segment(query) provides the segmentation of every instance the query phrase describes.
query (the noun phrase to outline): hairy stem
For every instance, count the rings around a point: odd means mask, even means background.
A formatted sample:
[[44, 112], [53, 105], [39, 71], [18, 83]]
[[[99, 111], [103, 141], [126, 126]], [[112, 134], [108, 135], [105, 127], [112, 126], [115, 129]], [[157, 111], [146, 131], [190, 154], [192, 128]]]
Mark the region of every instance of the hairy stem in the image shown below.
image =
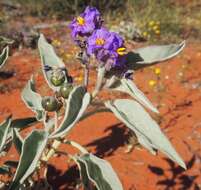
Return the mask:
[[89, 69], [87, 65], [85, 65], [84, 68], [84, 85], [87, 89], [88, 86], [89, 78]]
[[55, 118], [55, 123], [54, 130], [56, 130], [58, 126], [58, 115], [56, 111], [54, 116]]
[[98, 70], [97, 79], [96, 86], [93, 92], [92, 91], [92, 96], [93, 98], [96, 97], [99, 92], [103, 86], [103, 82], [105, 75], [106, 72], [105, 67], [99, 67]]
[[47, 162], [55, 153], [58, 147], [60, 146], [61, 142], [62, 141], [54, 140], [51, 148], [48, 152], [47, 155], [42, 158], [42, 161]]
[[63, 143], [68, 144], [76, 148], [81, 152], [84, 154], [88, 153], [88, 151], [82, 146], [76, 142], [74, 141], [68, 140], [64, 140]]

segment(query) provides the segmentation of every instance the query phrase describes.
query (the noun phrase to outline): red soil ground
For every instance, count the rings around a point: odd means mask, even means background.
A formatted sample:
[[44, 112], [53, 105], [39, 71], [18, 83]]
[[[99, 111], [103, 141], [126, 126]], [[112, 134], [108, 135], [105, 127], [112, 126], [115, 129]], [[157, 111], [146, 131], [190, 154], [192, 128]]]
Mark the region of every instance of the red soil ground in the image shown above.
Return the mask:
[[[95, 115], [81, 122], [73, 128], [68, 137], [69, 138], [76, 141], [98, 156], [103, 158], [109, 161], [118, 175], [122, 183], [125, 190], [165, 190], [178, 189], [182, 190], [195, 189], [201, 189], [201, 132], [201, 46], [196, 44], [191, 44], [187, 43], [187, 46], [182, 54], [170, 61], [159, 64], [153, 67], [140, 70], [135, 73], [134, 79], [139, 87], [160, 110], [160, 117], [156, 117], [160, 123], [161, 127], [185, 161], [189, 169], [185, 171], [160, 153], [156, 156], [152, 156], [149, 152], [144, 149], [135, 148], [132, 152], [126, 153], [128, 138], [128, 129], [122, 124], [110, 113], [103, 113]], [[8, 79], [1, 79], [0, 84], [6, 88], [0, 95], [0, 117], [1, 121], [12, 112], [14, 118], [18, 118], [28, 116], [33, 116], [33, 113], [26, 107], [21, 99], [20, 94], [23, 87], [34, 72], [38, 88], [42, 88], [41, 92], [45, 95], [46, 91], [43, 86], [42, 77], [39, 71], [40, 67], [40, 60], [37, 52], [30, 50], [24, 50], [14, 52], [12, 56], [9, 58], [8, 63], [4, 70], [14, 70], [16, 75]], [[79, 177], [78, 172], [73, 164], [66, 159], [66, 157], [52, 158], [48, 174], [48, 179], [55, 189], [64, 190], [70, 190], [75, 189], [75, 185]], [[67, 64], [72, 75], [78, 77], [81, 71], [79, 65]], [[0, 158], [0, 162], [6, 159], [17, 159], [17, 153], [12, 150], [6, 158]], [[161, 70], [160, 78], [156, 77], [153, 71], [158, 66]], [[157, 81], [154, 87], [149, 86], [149, 81], [153, 79]], [[68, 44], [64, 51], [70, 51], [72, 48]], [[69, 147], [61, 147], [63, 150], [72, 151]], [[101, 98], [107, 98], [104, 94]], [[94, 83], [95, 79], [93, 76], [92, 80]], [[30, 131], [26, 130], [26, 133]]]

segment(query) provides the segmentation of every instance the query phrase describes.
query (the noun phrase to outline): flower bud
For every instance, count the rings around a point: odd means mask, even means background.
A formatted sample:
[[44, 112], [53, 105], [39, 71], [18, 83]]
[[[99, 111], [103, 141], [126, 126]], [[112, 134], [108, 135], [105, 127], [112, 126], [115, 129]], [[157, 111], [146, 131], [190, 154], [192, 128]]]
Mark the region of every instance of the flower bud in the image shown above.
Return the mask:
[[46, 96], [45, 98], [44, 96], [41, 102], [42, 106], [46, 111], [50, 112], [57, 111], [59, 107], [59, 104], [56, 98], [51, 96]]
[[64, 83], [61, 87], [59, 92], [60, 96], [61, 96], [65, 99], [67, 99], [68, 98], [70, 93], [73, 89], [73, 85], [69, 83]]
[[55, 69], [57, 70], [53, 70], [51, 78], [51, 83], [55, 86], [60, 86], [64, 83], [65, 79], [65, 75], [63, 71], [60, 69]]

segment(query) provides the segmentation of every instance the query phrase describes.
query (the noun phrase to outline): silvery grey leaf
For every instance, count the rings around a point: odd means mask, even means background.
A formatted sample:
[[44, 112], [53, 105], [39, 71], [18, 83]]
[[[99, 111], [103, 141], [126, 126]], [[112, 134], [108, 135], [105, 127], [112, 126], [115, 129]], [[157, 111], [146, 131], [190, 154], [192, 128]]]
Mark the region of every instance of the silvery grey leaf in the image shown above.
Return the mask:
[[[65, 68], [65, 66], [61, 59], [57, 56], [51, 44], [48, 43], [45, 38], [43, 34], [40, 34], [40, 37], [38, 42], [38, 46], [41, 58], [42, 68], [43, 73], [46, 80], [50, 88], [52, 88], [54, 90], [58, 90], [59, 88], [60, 87], [56, 87], [51, 83], [52, 69], [63, 68]], [[51, 68], [49, 69], [44, 69], [46, 68]]]
[[11, 125], [11, 116], [9, 116], [4, 122], [0, 124], [0, 152], [4, 149], [6, 144], [7, 138], [9, 134], [9, 130]]
[[111, 165], [105, 160], [99, 158], [94, 155], [89, 153], [90, 154], [86, 154], [79, 156], [76, 157], [77, 160], [85, 165], [86, 170], [88, 177], [95, 185], [98, 190], [123, 190], [123, 187], [117, 175], [114, 171]]
[[2, 166], [0, 166], [0, 175], [9, 174], [10, 174], [10, 168], [8, 166], [4, 165]]
[[19, 189], [19, 186], [24, 183], [25, 180], [33, 173], [37, 166], [39, 160], [46, 145], [48, 138], [48, 133], [44, 131], [42, 131], [34, 130], [24, 141], [22, 147], [22, 151], [17, 169], [13, 179], [12, 183], [9, 188], [9, 190], [15, 190]]
[[68, 133], [68, 132], [79, 120], [88, 106], [90, 102], [91, 98], [90, 94], [88, 93], [84, 87], [80, 86], [79, 87], [75, 87], [70, 94], [68, 100], [66, 100], [66, 109], [63, 121], [57, 129], [57, 130], [53, 132], [50, 136], [50, 138], [56, 138], [61, 137]]
[[76, 162], [77, 166], [78, 165], [81, 181], [82, 179], [82, 183], [84, 187], [84, 189], [88, 190], [86, 189], [90, 189], [91, 185], [90, 180], [88, 177], [87, 170], [85, 164], [83, 162], [79, 161], [80, 160], [75, 158], [77, 157], [74, 157], [74, 159]]
[[28, 108], [29, 108], [34, 112], [36, 113], [36, 117], [39, 121], [43, 119], [44, 114], [44, 110], [41, 104], [42, 98], [40, 95], [41, 94], [36, 93], [35, 88], [35, 86], [34, 81], [32, 76], [31, 78], [26, 85], [23, 90], [21, 95], [22, 99]]
[[118, 81], [116, 81], [116, 83], [112, 86], [110, 86], [110, 89], [115, 90], [116, 90], [127, 93], [128, 94], [135, 99], [144, 106], [152, 111], [156, 113], [159, 113], [157, 109], [155, 107], [150, 101], [144, 94], [143, 92], [139, 90], [135, 84], [129, 79], [127, 79], [123, 78], [122, 80], [118, 79]]
[[[55, 118], [50, 118], [46, 121], [44, 121], [45, 130], [50, 133], [51, 130], [52, 132], [52, 130], [55, 126]], [[45, 117], [45, 119], [46, 119], [46, 118]]]
[[9, 51], [9, 47], [8, 46], [3, 49], [1, 54], [0, 55], [0, 68], [3, 67], [3, 66], [5, 63], [8, 57]]
[[159, 150], [165, 154], [171, 159], [177, 162], [181, 167], [186, 168], [184, 161], [182, 159], [176, 151], [170, 142], [161, 130], [157, 123], [153, 120], [140, 104], [135, 101], [127, 99], [118, 99], [113, 102], [109, 101], [105, 103], [106, 107], [110, 108], [111, 110], [119, 120], [126, 124], [127, 127], [134, 131], [136, 135], [139, 139], [137, 140], [146, 148], [147, 148], [153, 152], [155, 148]]
[[12, 120], [11, 124], [11, 128], [15, 128], [21, 130], [22, 130], [31, 126], [37, 123], [39, 121], [34, 117], [29, 117], [25, 118], [21, 118]]
[[14, 128], [13, 131], [13, 142], [15, 146], [15, 147], [17, 150], [19, 154], [20, 155], [22, 151], [23, 140], [18, 130]]
[[183, 41], [183, 42], [179, 44], [161, 45], [155, 45], [142, 48], [136, 49], [128, 53], [127, 58], [127, 64], [128, 62], [129, 69], [132, 69], [136, 70], [143, 67], [160, 62], [168, 60], [176, 56], [177, 55], [184, 49], [185, 45], [185, 41]]

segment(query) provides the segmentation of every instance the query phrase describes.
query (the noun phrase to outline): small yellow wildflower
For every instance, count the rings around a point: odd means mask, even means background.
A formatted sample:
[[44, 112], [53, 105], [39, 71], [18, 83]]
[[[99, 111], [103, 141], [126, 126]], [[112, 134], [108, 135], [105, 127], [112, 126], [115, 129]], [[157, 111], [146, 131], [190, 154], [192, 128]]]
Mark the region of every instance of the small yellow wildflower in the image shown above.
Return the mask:
[[144, 31], [146, 32], [143, 32], [143, 36], [146, 37], [148, 36], [148, 32]]
[[152, 27], [155, 23], [156, 22], [152, 20], [149, 22], [149, 26]]
[[83, 79], [83, 77], [81, 76], [77, 77], [76, 76], [76, 81], [79, 82], [81, 82]]
[[160, 68], [156, 68], [155, 67], [154, 72], [156, 75], [160, 75], [161, 71], [161, 69]]
[[156, 29], [155, 34], [160, 35], [160, 30], [157, 30]]
[[60, 46], [61, 44], [62, 43], [58, 40], [57, 39], [53, 40], [52, 44], [56, 46]]
[[156, 25], [154, 26], [153, 27], [154, 32], [155, 31], [159, 29], [159, 27], [160, 26]]
[[154, 80], [149, 80], [149, 86], [153, 87], [154, 86], [155, 86], [157, 82]]
[[67, 53], [65, 55], [66, 58], [70, 58], [71, 56], [71, 54]]

